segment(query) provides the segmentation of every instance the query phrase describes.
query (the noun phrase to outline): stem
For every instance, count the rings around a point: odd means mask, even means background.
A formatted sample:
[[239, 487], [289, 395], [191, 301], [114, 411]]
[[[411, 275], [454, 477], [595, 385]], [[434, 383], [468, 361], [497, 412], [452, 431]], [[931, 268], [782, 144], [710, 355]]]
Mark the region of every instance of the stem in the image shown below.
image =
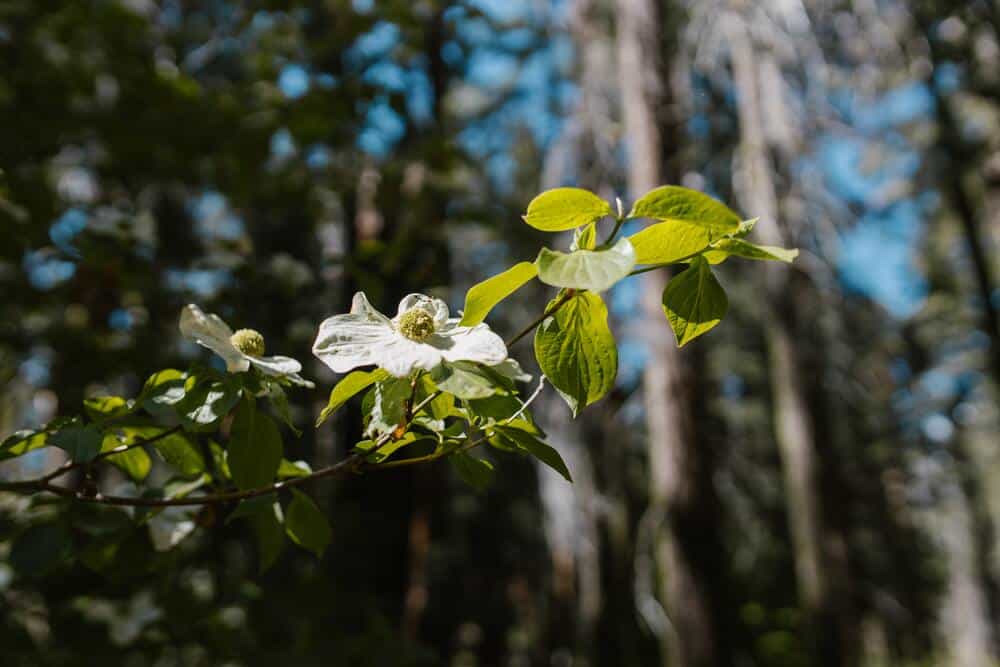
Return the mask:
[[609, 236], [605, 240], [603, 244], [605, 246], [609, 246], [616, 237], [618, 233], [623, 225], [625, 221], [625, 216], [619, 215], [616, 220], [615, 225], [612, 230]]
[[523, 329], [506, 343], [507, 347], [511, 347], [542, 323], [545, 319], [553, 314], [558, 310], [575, 294], [575, 290], [571, 289], [566, 289], [560, 298], [540, 316]]
[[654, 264], [631, 271], [627, 276], [633, 276], [677, 264], [686, 262], [702, 254], [705, 251], [703, 250], [669, 262]]

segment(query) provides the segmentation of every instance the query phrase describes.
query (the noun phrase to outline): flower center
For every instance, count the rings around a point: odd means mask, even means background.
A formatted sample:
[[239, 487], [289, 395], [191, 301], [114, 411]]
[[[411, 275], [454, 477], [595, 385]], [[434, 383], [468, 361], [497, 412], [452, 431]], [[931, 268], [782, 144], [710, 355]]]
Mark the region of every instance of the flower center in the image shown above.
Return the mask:
[[264, 337], [256, 330], [248, 329], [240, 329], [232, 335], [230, 341], [239, 351], [247, 355], [254, 356], [262, 356], [265, 351]]
[[403, 313], [400, 317], [398, 324], [398, 331], [404, 336], [415, 341], [422, 342], [435, 332], [435, 325], [433, 317], [425, 310], [421, 308], [413, 308]]

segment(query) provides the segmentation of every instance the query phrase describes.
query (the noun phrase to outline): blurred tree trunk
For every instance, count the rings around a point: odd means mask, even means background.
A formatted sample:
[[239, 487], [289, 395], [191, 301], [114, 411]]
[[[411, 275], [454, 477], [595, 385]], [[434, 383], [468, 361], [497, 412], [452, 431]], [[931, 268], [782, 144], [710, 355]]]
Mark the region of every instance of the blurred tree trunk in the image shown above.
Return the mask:
[[[773, 424], [782, 464], [800, 601], [809, 617], [810, 644], [822, 665], [851, 664], [855, 649], [846, 596], [833, 590], [833, 580], [849, 582], [843, 536], [829, 536], [824, 528], [821, 487], [817, 473], [822, 454], [808, 400], [808, 382], [803, 369], [802, 351], [798, 349], [797, 299], [801, 290], [792, 289], [789, 270], [782, 266], [766, 266], [763, 273], [766, 300], [770, 307], [763, 318], [769, 359], [769, 375], [773, 397]], [[756, 49], [744, 18], [735, 12], [726, 15], [725, 29], [729, 42], [740, 124], [739, 181], [743, 207], [762, 220], [754, 230], [765, 244], [783, 246], [788, 244], [778, 226], [779, 212], [778, 197], [764, 127], [763, 96], [780, 105], [780, 91], [763, 91], [762, 69], [770, 63], [776, 68], [769, 55]], [[836, 462], [828, 459], [824, 464], [835, 468]]]
[[[663, 664], [678, 667], [730, 664], [731, 640], [723, 630], [724, 601], [719, 533], [719, 503], [712, 481], [711, 450], [700, 440], [696, 412], [699, 394], [698, 353], [680, 353], [667, 329], [661, 304], [666, 272], [649, 272], [642, 277], [642, 330], [648, 332], [648, 359], [644, 379], [645, 409], [649, 441], [651, 517], [656, 528], [654, 541], [657, 593], [668, 619], [661, 638]], [[679, 144], [678, 119], [663, 116], [674, 111], [670, 77], [664, 63], [678, 43], [665, 19], [678, 9], [668, 6], [662, 14], [656, 0], [617, 0], [618, 67], [628, 151], [628, 189], [633, 199], [666, 182], [677, 182], [678, 173], [667, 173], [664, 145], [674, 150]]]

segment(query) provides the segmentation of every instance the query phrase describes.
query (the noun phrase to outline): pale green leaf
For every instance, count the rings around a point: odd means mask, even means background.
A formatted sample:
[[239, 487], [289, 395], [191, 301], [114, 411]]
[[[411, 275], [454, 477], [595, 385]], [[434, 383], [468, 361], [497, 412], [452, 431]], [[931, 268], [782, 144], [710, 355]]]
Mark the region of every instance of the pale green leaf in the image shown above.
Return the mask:
[[321, 557], [332, 540], [332, 533], [327, 518], [320, 510], [312, 499], [296, 489], [293, 489], [293, 499], [288, 508], [285, 519], [285, 529], [287, 534], [293, 542]]
[[[617, 369], [617, 349], [607, 321], [608, 313], [605, 305], [599, 296], [591, 292], [582, 292], [569, 299], [552, 315], [546, 318], [537, 329], [534, 344], [535, 354], [541, 370], [569, 404], [575, 416], [579, 410], [601, 398], [613, 387]], [[551, 302], [549, 308], [553, 307], [556, 302]]]
[[608, 202], [588, 191], [580, 188], [563, 187], [549, 190], [540, 194], [530, 202], [524, 219], [527, 224], [543, 231], [553, 232], [582, 227], [612, 214], [612, 209]]
[[372, 371], [353, 371], [346, 376], [332, 389], [327, 406], [322, 411], [316, 422], [317, 428], [331, 415], [351, 398], [371, 385], [388, 377], [388, 372], [382, 369], [377, 369]]
[[677, 339], [678, 346], [681, 347], [716, 326], [727, 312], [728, 300], [723, 289], [716, 279], [706, 259], [697, 257], [688, 268], [670, 280], [663, 293], [663, 308]]
[[400, 424], [404, 422], [407, 403], [410, 399], [413, 392], [409, 379], [391, 377], [376, 383], [371, 394], [371, 407], [364, 410], [370, 417], [364, 434], [376, 440], [386, 433], [394, 432]]
[[489, 312], [500, 302], [525, 284], [537, 275], [537, 269], [534, 263], [526, 262], [520, 262], [507, 270], [473, 286], [467, 293], [463, 315], [460, 322], [460, 326], [473, 326], [483, 322]]
[[587, 290], [598, 292], [604, 291], [629, 274], [636, 263], [636, 254], [629, 239], [623, 238], [610, 248], [599, 250], [579, 250], [567, 253], [542, 248], [535, 262], [537, 266], [539, 279], [544, 283], [557, 287]]
[[662, 186], [651, 191], [636, 201], [628, 218], [649, 218], [664, 221], [681, 221], [691, 223], [721, 234], [737, 233], [740, 229], [741, 219], [737, 214], [720, 202], [700, 192], [679, 186]]
[[453, 363], [443, 363], [432, 372], [432, 378], [438, 388], [459, 398], [466, 399], [479, 399], [495, 394], [499, 389], [488, 374], [484, 370], [469, 362], [455, 362]]
[[791, 263], [799, 254], [798, 249], [789, 249], [773, 246], [757, 245], [741, 239], [731, 238], [718, 240], [704, 256], [710, 264], [717, 264], [732, 256], [736, 256], [749, 259]]
[[594, 249], [596, 245], [596, 223], [591, 223], [574, 231], [574, 237], [570, 247], [571, 252], [579, 249], [590, 250]]

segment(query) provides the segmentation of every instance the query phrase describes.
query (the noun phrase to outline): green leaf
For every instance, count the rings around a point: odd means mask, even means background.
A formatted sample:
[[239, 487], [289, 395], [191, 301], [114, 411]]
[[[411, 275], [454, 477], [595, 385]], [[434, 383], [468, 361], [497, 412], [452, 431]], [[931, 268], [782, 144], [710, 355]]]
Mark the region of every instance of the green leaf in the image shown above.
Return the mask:
[[155, 406], [167, 406], [174, 405], [182, 400], [185, 394], [185, 381], [186, 377], [184, 373], [175, 369], [164, 369], [152, 375], [148, 378], [137, 402], [151, 404]]
[[522, 217], [527, 224], [540, 230], [549, 232], [562, 231], [578, 227], [582, 227], [612, 214], [611, 204], [585, 189], [566, 187], [548, 190], [538, 195], [529, 204], [526, 215]]
[[232, 382], [213, 381], [199, 384], [188, 390], [183, 400], [178, 405], [178, 409], [195, 427], [210, 426], [226, 415], [239, 401], [241, 393], [240, 389]]
[[83, 408], [92, 421], [99, 421], [111, 419], [129, 414], [135, 409], [135, 402], [118, 396], [105, 396], [85, 399]]
[[245, 501], [234, 511], [234, 515], [243, 511], [255, 534], [259, 555], [259, 571], [263, 572], [267, 570], [276, 562], [284, 547], [285, 541], [285, 531], [282, 525], [284, 520], [281, 505], [270, 497], [266, 497], [259, 505], [244, 507], [249, 501]]
[[[135, 482], [141, 482], [148, 476], [152, 463], [148, 454], [139, 446], [107, 457], [106, 460], [123, 471]], [[111, 451], [117, 448], [131, 444], [127, 438], [120, 436], [116, 433], [106, 433], [103, 438], [101, 449], [102, 453]]]
[[101, 450], [103, 438], [101, 431], [95, 425], [75, 426], [63, 429], [52, 435], [48, 442], [66, 451], [74, 462], [84, 462], [92, 460]]
[[574, 237], [570, 247], [570, 251], [574, 251], [582, 249], [587, 250], [591, 250], [595, 248], [596, 244], [596, 223], [591, 223], [574, 231]]
[[607, 289], [620, 280], [628, 275], [636, 263], [636, 253], [630, 241], [623, 237], [610, 248], [599, 250], [579, 250], [569, 253], [565, 253], [542, 248], [535, 262], [537, 266], [539, 279], [544, 283], [558, 287], [589, 290], [599, 292]]
[[346, 376], [332, 389], [327, 406], [322, 411], [316, 423], [317, 428], [338, 409], [352, 397], [372, 384], [383, 380], [389, 377], [389, 373], [381, 368], [371, 371], [353, 371]]
[[[154, 442], [153, 447], [163, 460], [173, 467], [182, 475], [186, 477], [203, 474], [206, 467], [204, 458], [194, 443], [187, 434], [178, 432], [169, 435]], [[150, 438], [166, 429], [160, 428], [137, 429], [143, 437]], [[127, 433], [132, 429], [122, 429]]]
[[312, 470], [309, 464], [305, 461], [290, 461], [286, 459], [282, 459], [277, 470], [277, 476], [282, 479], [301, 477], [311, 474]]
[[49, 433], [45, 431], [25, 430], [20, 430], [7, 437], [0, 445], [0, 461], [18, 457], [26, 453], [48, 445]]
[[709, 248], [713, 238], [713, 232], [708, 228], [687, 222], [676, 220], [672, 220], [649, 225], [629, 238], [635, 249], [637, 264], [662, 264], [678, 262], [689, 258]]
[[749, 259], [769, 261], [779, 261], [789, 263], [793, 262], [800, 252], [796, 249], [789, 249], [773, 246], [757, 245], [741, 239], [731, 238], [718, 240], [704, 256], [709, 263], [714, 264], [720, 263], [732, 255]]
[[569, 470], [558, 451], [540, 440], [533, 433], [510, 426], [498, 425], [495, 430], [501, 435], [516, 444], [517, 448], [534, 457], [557, 472], [569, 482], [573, 481]]
[[282, 458], [282, 440], [277, 426], [271, 418], [257, 411], [251, 400], [244, 400], [239, 405], [233, 423], [232, 432], [227, 449], [227, 462], [233, 480], [240, 489], [252, 489], [269, 485], [273, 482]]
[[703, 258], [697, 257], [688, 268], [669, 281], [663, 293], [663, 309], [675, 334], [679, 347], [683, 347], [687, 343], [715, 327], [728, 310], [728, 300], [724, 291], [712, 272], [708, 262]]
[[[607, 309], [599, 296], [591, 292], [582, 292], [572, 297], [553, 314], [545, 319], [536, 331], [534, 346], [536, 358], [542, 371], [571, 407], [575, 416], [579, 410], [601, 398], [613, 387], [617, 369], [617, 349], [607, 321]], [[555, 300], [548, 307], [554, 307]]]
[[473, 326], [483, 322], [487, 315], [497, 304], [517, 290], [537, 275], [538, 271], [534, 263], [526, 262], [520, 262], [507, 270], [473, 286], [466, 295], [464, 311], [460, 322], [461, 326]]
[[483, 398], [496, 394], [499, 388], [487, 372], [483, 369], [470, 362], [455, 362], [453, 363], [443, 363], [432, 371], [432, 378], [438, 388], [461, 399], [474, 399]]
[[737, 214], [720, 202], [700, 192], [679, 186], [662, 186], [649, 192], [637, 201], [629, 214], [628, 218], [650, 218], [663, 221], [667, 220], [689, 222], [721, 234], [730, 234], [738, 232], [741, 227], [741, 219]]
[[413, 390], [409, 378], [400, 378], [391, 377], [376, 383], [371, 394], [372, 400], [370, 409], [365, 409], [369, 417], [365, 433], [369, 437], [376, 439], [384, 434], [393, 432], [404, 421], [407, 403], [410, 399]]
[[473, 457], [463, 452], [456, 452], [447, 458], [458, 475], [467, 483], [478, 491], [483, 491], [491, 485], [495, 476], [495, 469], [493, 464], [486, 460]]
[[430, 441], [431, 437], [411, 432], [407, 432], [397, 439], [391, 439], [376, 448], [376, 443], [369, 440], [363, 441], [355, 446], [360, 450], [371, 452], [365, 459], [370, 463], [376, 464], [384, 461], [401, 448], [423, 441]]
[[293, 542], [321, 557], [331, 541], [332, 533], [326, 516], [321, 512], [312, 499], [296, 489], [293, 489], [293, 499], [287, 510], [285, 524], [286, 533]]
[[285, 391], [277, 382], [269, 381], [267, 384], [267, 396], [278, 418], [294, 433], [296, 437], [300, 437], [302, 433], [295, 425], [292, 419], [289, 405]]

